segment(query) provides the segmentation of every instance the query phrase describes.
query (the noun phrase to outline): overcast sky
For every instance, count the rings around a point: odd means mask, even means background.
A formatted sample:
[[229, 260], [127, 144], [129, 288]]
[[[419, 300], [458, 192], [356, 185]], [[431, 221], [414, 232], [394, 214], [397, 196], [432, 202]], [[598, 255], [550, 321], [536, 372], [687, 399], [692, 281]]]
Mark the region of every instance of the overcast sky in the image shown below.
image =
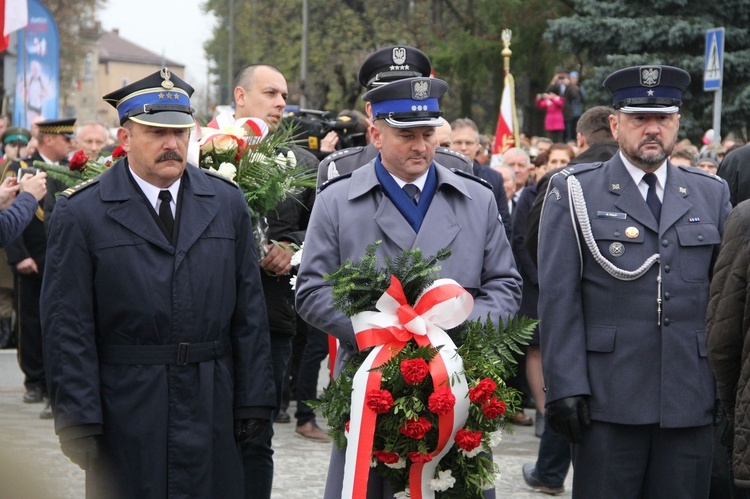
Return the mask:
[[160, 55], [186, 66], [186, 81], [196, 88], [206, 86], [208, 63], [202, 46], [211, 36], [215, 21], [214, 17], [202, 12], [201, 6], [205, 0], [108, 0], [105, 8], [100, 11], [99, 18], [103, 29], [110, 30], [118, 28], [121, 37]]

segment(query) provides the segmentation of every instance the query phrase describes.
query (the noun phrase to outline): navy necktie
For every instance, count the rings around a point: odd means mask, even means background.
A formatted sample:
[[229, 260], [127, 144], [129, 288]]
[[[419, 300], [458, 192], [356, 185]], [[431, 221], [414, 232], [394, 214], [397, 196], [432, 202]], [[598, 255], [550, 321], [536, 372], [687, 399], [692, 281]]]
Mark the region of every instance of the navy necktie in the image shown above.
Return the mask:
[[416, 206], [418, 202], [417, 197], [420, 192], [420, 189], [416, 185], [410, 184], [405, 184], [402, 188], [408, 197], [412, 200]]
[[173, 235], [174, 221], [170, 204], [173, 199], [169, 190], [161, 190], [158, 197], [161, 201], [159, 209], [159, 216], [166, 228], [169, 235]]
[[656, 185], [657, 177], [652, 173], [648, 173], [644, 175], [643, 180], [647, 183], [648, 187], [646, 202], [658, 223], [660, 221], [660, 217], [662, 204], [656, 192]]

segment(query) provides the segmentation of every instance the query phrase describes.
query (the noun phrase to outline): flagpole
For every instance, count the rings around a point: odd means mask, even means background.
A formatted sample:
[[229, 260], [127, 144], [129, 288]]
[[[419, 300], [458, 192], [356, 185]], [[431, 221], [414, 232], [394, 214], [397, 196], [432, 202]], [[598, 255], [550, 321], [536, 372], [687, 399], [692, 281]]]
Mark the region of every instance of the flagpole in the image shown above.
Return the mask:
[[509, 47], [512, 36], [512, 31], [509, 29], [504, 29], [501, 34], [502, 41], [504, 47], [501, 53], [504, 63], [504, 83], [506, 80], [510, 88], [512, 114], [512, 124], [514, 144], [515, 147], [520, 147], [520, 136], [515, 103], [515, 87], [513, 77], [510, 71], [510, 57], [512, 56], [512, 52]]

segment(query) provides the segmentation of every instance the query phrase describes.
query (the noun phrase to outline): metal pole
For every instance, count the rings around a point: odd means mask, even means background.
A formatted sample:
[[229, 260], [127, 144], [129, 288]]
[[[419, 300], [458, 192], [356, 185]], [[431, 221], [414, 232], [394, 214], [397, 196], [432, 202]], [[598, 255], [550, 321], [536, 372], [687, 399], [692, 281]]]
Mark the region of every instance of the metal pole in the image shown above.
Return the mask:
[[713, 127], [714, 133], [712, 143], [719, 144], [721, 140], [721, 123], [722, 101], [722, 89], [720, 86], [714, 93], [713, 120]]
[[229, 35], [228, 48], [227, 77], [225, 86], [226, 90], [226, 96], [225, 103], [230, 105], [233, 100], [233, 90], [232, 86], [234, 77], [233, 66], [234, 38], [234, 0], [229, 0], [229, 14], [228, 18], [229, 28], [228, 37]]
[[300, 99], [299, 104], [301, 109], [306, 108], [307, 105], [306, 100], [306, 87], [307, 69], [308, 47], [308, 0], [303, 0], [302, 25], [301, 67], [300, 84]]

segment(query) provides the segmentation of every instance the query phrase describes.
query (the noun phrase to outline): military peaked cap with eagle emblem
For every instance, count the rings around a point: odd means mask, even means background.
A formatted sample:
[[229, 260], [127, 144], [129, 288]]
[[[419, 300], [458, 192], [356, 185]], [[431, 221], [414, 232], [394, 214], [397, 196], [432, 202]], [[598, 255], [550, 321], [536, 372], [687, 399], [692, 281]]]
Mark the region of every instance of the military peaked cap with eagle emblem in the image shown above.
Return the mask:
[[412, 77], [425, 77], [430, 76], [432, 68], [428, 56], [420, 50], [410, 46], [391, 46], [380, 49], [368, 56], [360, 68], [358, 75], [358, 79], [361, 85], [369, 89], [381, 85], [400, 79]]
[[443, 125], [442, 113], [439, 108], [438, 100], [448, 89], [448, 84], [443, 80], [432, 78], [417, 77], [399, 80], [373, 89], [364, 94], [363, 100], [371, 103], [374, 120], [383, 119], [390, 127], [399, 128], [407, 128], [427, 126], [437, 127]]
[[676, 67], [656, 65], [652, 66], [637, 66], [618, 70], [607, 77], [602, 85], [612, 93], [614, 109], [624, 113], [657, 113], [666, 114], [677, 113], [682, 102], [682, 94], [687, 88], [691, 80], [690, 75], [685, 71]]
[[121, 125], [130, 120], [145, 125], [172, 128], [183, 128], [192, 127], [196, 124], [192, 115], [194, 110], [190, 105], [190, 97], [195, 89], [191, 86], [174, 74], [168, 68], [164, 68], [159, 71], [104, 96], [104, 100], [117, 109]]

